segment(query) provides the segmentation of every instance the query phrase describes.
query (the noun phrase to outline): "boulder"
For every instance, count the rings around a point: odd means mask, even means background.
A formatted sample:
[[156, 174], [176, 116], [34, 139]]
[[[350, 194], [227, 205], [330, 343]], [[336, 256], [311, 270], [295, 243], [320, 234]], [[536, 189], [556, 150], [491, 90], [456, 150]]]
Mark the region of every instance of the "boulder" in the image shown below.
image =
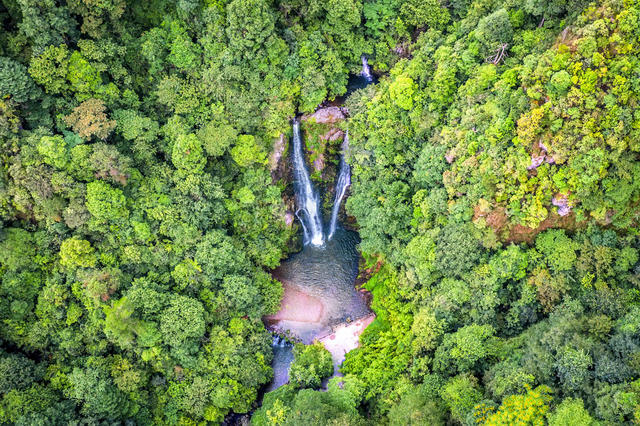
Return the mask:
[[317, 123], [327, 124], [334, 123], [344, 120], [346, 118], [344, 113], [340, 107], [335, 106], [332, 106], [319, 109], [311, 115], [302, 117], [305, 120], [313, 120]]

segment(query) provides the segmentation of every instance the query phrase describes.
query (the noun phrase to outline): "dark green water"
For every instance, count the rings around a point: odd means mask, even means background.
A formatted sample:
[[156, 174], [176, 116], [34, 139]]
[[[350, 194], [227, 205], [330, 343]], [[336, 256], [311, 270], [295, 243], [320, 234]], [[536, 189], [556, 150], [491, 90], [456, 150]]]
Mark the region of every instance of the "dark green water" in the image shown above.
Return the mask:
[[306, 343], [310, 343], [314, 339], [330, 332], [331, 326], [365, 316], [370, 312], [362, 294], [356, 290], [354, 286], [358, 271], [358, 264], [359, 256], [357, 250], [359, 239], [357, 233], [338, 228], [333, 237], [320, 247], [308, 245], [300, 252], [295, 254], [285, 261], [272, 274], [285, 285], [289, 285], [320, 300], [324, 306], [324, 312], [321, 320], [314, 323], [282, 320], [269, 323], [269, 325], [283, 331], [288, 331]]

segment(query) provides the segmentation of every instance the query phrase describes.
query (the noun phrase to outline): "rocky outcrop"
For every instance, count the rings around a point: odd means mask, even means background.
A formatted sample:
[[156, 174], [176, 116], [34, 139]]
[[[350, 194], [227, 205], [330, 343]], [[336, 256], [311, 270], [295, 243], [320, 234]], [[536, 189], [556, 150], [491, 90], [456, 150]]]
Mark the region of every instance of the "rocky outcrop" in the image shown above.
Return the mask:
[[537, 146], [536, 153], [531, 154], [531, 162], [527, 169], [528, 170], [534, 170], [536, 169], [545, 162], [549, 164], [555, 164], [555, 158], [549, 154], [546, 146], [540, 141]]
[[558, 208], [557, 212], [559, 216], [566, 216], [571, 212], [571, 208], [570, 204], [568, 200], [568, 195], [559, 193], [554, 196], [552, 200], [552, 204]]
[[336, 128], [332, 128], [324, 134], [320, 136], [321, 139], [332, 142], [345, 139], [344, 138], [344, 132], [340, 129]]
[[324, 156], [323, 154], [319, 154], [315, 160], [314, 160], [312, 165], [313, 165], [314, 170], [318, 172], [322, 172], [324, 170], [325, 166]]
[[325, 124], [329, 124], [344, 120], [346, 117], [341, 107], [333, 106], [321, 108], [312, 114], [303, 116], [301, 120], [312, 120], [317, 123]]
[[543, 163], [545, 159], [545, 155], [542, 155], [538, 156], [532, 156], [530, 165], [526, 168], [529, 170], [532, 170], [536, 169]]
[[333, 328], [332, 333], [319, 338], [318, 339], [330, 353], [332, 357], [334, 366], [334, 372], [337, 372], [339, 367], [345, 359], [346, 353], [359, 347], [359, 338], [365, 328], [373, 322], [376, 315], [372, 313], [365, 317], [353, 321], [340, 324]]
[[269, 168], [271, 172], [272, 179], [274, 182], [281, 179], [286, 173], [287, 166], [287, 162], [286, 158], [283, 158], [285, 153], [286, 147], [286, 139], [285, 134], [281, 134], [279, 138], [275, 140], [271, 153], [269, 156]]

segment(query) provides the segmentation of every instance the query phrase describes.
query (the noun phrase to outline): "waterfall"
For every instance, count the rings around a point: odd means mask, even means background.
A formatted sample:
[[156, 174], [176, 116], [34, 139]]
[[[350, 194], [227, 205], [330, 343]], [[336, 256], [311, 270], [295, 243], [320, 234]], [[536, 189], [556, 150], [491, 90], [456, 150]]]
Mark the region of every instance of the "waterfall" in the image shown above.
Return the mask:
[[288, 343], [286, 339], [277, 334], [273, 334], [272, 345], [273, 348], [283, 348], [288, 345]]
[[373, 80], [370, 67], [367, 60], [367, 57], [363, 54], [361, 58], [362, 62], [362, 67], [361, 76], [364, 77], [367, 82], [372, 82]]
[[293, 121], [293, 157], [294, 189], [298, 210], [296, 214], [301, 221], [304, 233], [304, 245], [311, 244], [315, 246], [322, 246], [324, 243], [323, 224], [321, 216], [320, 202], [319, 197], [313, 186], [306, 166], [299, 126], [299, 122], [297, 119]]
[[327, 238], [331, 239], [336, 230], [340, 206], [347, 189], [351, 182], [350, 175], [350, 166], [345, 160], [345, 156], [349, 146], [348, 131], [346, 132], [342, 145], [342, 151], [339, 168], [339, 173], [335, 188], [335, 195], [331, 218], [329, 233]]

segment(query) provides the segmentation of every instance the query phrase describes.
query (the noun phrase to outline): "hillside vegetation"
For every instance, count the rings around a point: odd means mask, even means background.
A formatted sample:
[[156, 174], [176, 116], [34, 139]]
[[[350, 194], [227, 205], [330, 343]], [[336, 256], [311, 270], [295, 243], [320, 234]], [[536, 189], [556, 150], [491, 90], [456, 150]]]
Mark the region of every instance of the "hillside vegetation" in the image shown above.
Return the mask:
[[[31, 425], [86, 424], [192, 425], [222, 422], [229, 415], [253, 412], [253, 425], [454, 424], [588, 425], [640, 423], [640, 275], [638, 229], [640, 190], [640, 3], [636, 0], [325, 0], [4, 0], [0, 5], [0, 310], [0, 424]], [[271, 380], [272, 338], [260, 319], [279, 310], [283, 287], [268, 273], [286, 257], [298, 230], [285, 222], [290, 182], [272, 171], [271, 153], [281, 134], [290, 135], [290, 118], [346, 95], [353, 181], [345, 208], [357, 221], [364, 264], [361, 273], [378, 319], [362, 334], [361, 347], [348, 354], [340, 377], [331, 380], [326, 391], [317, 390], [330, 369], [328, 355], [320, 345], [296, 346], [292, 382], [259, 398], [259, 390]], [[347, 94], [348, 76], [360, 72], [362, 54], [367, 55], [380, 82]]]

